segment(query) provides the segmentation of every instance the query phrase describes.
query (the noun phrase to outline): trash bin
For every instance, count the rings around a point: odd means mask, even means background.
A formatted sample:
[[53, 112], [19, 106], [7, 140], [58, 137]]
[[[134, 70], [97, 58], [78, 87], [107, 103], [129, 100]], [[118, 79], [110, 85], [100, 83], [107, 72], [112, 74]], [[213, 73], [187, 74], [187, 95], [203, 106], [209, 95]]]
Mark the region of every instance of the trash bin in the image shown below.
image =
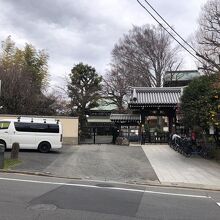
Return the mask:
[[5, 148], [3, 144], [0, 144], [0, 169], [3, 169], [4, 167], [4, 156]]

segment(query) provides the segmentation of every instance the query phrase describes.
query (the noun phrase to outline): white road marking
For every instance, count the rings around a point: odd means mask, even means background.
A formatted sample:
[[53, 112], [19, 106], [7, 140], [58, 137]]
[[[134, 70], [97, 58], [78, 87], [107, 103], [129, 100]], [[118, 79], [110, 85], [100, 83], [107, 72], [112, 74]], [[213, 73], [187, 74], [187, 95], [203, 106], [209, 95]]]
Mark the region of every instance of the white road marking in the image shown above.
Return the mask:
[[212, 198], [209, 196], [195, 195], [189, 194], [185, 194], [171, 193], [163, 192], [149, 191], [144, 191], [147, 193], [155, 194], [166, 195], [179, 196], [184, 197], [199, 198], [210, 198], [208, 199]]
[[[207, 196], [197, 195], [185, 194], [171, 193], [155, 191], [142, 190], [138, 189], [121, 188], [117, 187], [103, 187], [92, 185], [76, 184], [72, 183], [58, 182], [51, 182], [34, 180], [22, 179], [6, 178], [0, 177], [0, 180], [11, 181], [20, 182], [35, 183], [46, 184], [55, 185], [68, 186], [72, 186], [90, 188], [102, 188], [107, 189], [124, 191], [137, 192], [141, 192], [151, 194], [167, 195], [174, 196], [186, 197], [197, 198], [201, 198], [208, 199], [212, 197]], [[220, 203], [216, 203], [219, 205], [220, 207]]]
[[220, 203], [217, 203], [218, 206], [220, 206]]
[[111, 189], [119, 190], [124, 191], [122, 190], [127, 191], [142, 192], [150, 194], [168, 195], [175, 196], [187, 197], [196, 198], [210, 198], [212, 197], [199, 195], [186, 194], [170, 193], [158, 191], [153, 191], [143, 190], [129, 189], [123, 188], [119, 188], [113, 187], [115, 188], [108, 187]]

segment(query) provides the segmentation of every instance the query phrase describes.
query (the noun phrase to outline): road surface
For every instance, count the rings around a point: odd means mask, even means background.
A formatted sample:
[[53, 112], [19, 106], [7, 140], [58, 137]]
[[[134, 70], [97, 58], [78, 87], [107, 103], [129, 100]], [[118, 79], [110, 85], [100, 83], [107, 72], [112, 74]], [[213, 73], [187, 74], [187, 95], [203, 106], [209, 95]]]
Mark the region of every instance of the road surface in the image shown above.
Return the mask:
[[122, 220], [126, 219], [131, 220], [142, 219], [184, 219], [188, 220], [193, 219], [203, 220], [204, 219], [215, 220], [220, 220], [220, 207], [218, 204], [220, 201], [220, 192], [179, 189], [175, 188], [148, 187], [104, 182], [83, 181], [57, 178], [0, 173], [0, 220], [24, 220], [28, 219], [39, 220], [56, 220], [60, 219], [67, 220], [76, 220], [80, 219], [97, 220]]

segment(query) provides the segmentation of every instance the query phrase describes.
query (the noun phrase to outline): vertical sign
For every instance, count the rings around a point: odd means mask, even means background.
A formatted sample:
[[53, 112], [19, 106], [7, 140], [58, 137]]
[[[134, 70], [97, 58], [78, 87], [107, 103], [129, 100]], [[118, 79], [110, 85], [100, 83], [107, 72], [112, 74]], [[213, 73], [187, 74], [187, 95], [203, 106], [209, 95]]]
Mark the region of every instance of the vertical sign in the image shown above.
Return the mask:
[[209, 129], [209, 133], [210, 135], [214, 135], [214, 127], [211, 125]]

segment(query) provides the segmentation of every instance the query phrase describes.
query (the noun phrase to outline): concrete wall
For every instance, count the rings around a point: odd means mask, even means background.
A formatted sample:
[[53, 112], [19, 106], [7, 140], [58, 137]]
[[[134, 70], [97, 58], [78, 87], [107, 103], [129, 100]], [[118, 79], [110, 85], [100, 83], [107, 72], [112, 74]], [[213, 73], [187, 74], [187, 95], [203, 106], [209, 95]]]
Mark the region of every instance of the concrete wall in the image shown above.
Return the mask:
[[58, 117], [58, 118], [61, 122], [63, 129], [63, 143], [66, 144], [78, 144], [78, 118], [72, 118], [74, 117], [64, 118]]
[[[18, 115], [22, 117], [39, 118], [54, 118], [60, 120], [63, 130], [63, 144], [78, 144], [78, 118], [76, 117], [57, 116], [44, 116], [26, 115]], [[6, 115], [0, 114], [0, 120], [3, 119], [15, 119], [19, 116], [17, 115]]]

